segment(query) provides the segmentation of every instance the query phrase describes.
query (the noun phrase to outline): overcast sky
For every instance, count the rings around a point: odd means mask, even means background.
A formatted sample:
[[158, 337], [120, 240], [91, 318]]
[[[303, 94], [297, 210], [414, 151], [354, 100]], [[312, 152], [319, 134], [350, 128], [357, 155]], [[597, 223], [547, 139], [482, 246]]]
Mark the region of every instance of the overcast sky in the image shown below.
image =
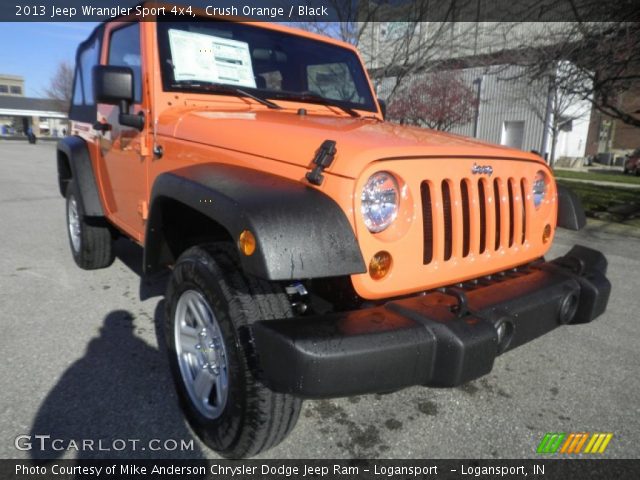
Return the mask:
[[58, 64], [64, 60], [74, 63], [75, 53], [78, 44], [85, 39], [97, 24], [76, 22], [62, 23], [35, 23], [29, 22], [19, 23], [1, 22], [0, 27], [0, 73], [24, 76], [27, 97], [45, 97], [44, 92]]

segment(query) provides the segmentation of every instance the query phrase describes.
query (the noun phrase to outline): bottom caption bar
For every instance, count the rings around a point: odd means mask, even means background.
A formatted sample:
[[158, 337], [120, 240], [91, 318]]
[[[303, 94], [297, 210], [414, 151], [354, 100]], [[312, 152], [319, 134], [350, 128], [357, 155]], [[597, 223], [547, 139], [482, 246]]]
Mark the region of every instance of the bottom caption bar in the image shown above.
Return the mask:
[[505, 479], [535, 478], [554, 479], [640, 479], [640, 460], [573, 460], [263, 460], [219, 460], [59, 460], [0, 460], [0, 479], [43, 480], [99, 479], [108, 480], [139, 479], [158, 480], [162, 479], [237, 480], [321, 479], [326, 480], [365, 479], [369, 480], [398, 479], [406, 480], [439, 478], [444, 479], [496, 478]]

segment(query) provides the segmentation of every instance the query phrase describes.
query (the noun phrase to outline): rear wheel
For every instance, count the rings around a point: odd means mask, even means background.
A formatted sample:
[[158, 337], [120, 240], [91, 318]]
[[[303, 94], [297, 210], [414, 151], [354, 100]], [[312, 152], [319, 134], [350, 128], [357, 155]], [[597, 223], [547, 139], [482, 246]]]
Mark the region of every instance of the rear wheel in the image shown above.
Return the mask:
[[77, 187], [73, 179], [67, 185], [66, 198], [67, 229], [71, 251], [75, 262], [82, 269], [90, 270], [104, 268], [110, 266], [114, 260], [113, 238], [110, 228], [104, 219], [98, 218], [86, 217], [77, 193]]
[[294, 427], [300, 412], [301, 400], [286, 394], [275, 393], [262, 384], [257, 376], [258, 366], [248, 327], [257, 320], [281, 318], [293, 315], [287, 298], [278, 285], [243, 274], [240, 270], [234, 248], [226, 243], [189, 248], [177, 261], [167, 290], [165, 334], [171, 367], [178, 393], [187, 418], [195, 432], [212, 449], [227, 457], [236, 458], [251, 456], [279, 444]]

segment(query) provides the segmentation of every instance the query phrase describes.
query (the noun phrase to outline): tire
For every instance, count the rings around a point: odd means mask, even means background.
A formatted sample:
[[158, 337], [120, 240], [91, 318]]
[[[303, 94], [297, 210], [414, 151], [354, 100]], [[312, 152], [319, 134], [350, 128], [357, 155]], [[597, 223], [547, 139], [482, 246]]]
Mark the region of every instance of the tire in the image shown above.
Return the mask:
[[[257, 320], [292, 317], [292, 311], [286, 296], [277, 284], [244, 275], [240, 269], [234, 247], [227, 244], [211, 244], [189, 248], [177, 261], [167, 288], [165, 320], [165, 336], [172, 374], [184, 412], [192, 428], [207, 446], [227, 458], [240, 458], [253, 456], [280, 443], [294, 427], [303, 401], [290, 395], [273, 392], [260, 382], [258, 364], [252, 345], [248, 327]], [[193, 312], [199, 312], [198, 320]]]
[[104, 268], [110, 266], [114, 260], [113, 238], [111, 230], [105, 220], [98, 218], [86, 217], [78, 195], [75, 181], [71, 180], [67, 186], [66, 197], [66, 208], [67, 230], [70, 248], [75, 262], [81, 269], [90, 270]]

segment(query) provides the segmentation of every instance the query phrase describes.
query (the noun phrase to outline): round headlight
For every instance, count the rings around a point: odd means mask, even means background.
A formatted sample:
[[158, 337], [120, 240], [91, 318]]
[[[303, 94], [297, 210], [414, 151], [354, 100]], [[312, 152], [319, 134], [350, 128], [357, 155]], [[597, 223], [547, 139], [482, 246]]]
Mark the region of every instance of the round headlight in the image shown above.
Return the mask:
[[537, 209], [542, 203], [544, 199], [546, 194], [548, 181], [547, 176], [544, 171], [540, 170], [536, 174], [534, 179], [532, 191], [534, 204]]
[[389, 172], [377, 172], [369, 178], [363, 188], [361, 195], [361, 211], [365, 224], [370, 232], [377, 233], [386, 229], [397, 217], [399, 204], [400, 194], [398, 184], [395, 178]]

